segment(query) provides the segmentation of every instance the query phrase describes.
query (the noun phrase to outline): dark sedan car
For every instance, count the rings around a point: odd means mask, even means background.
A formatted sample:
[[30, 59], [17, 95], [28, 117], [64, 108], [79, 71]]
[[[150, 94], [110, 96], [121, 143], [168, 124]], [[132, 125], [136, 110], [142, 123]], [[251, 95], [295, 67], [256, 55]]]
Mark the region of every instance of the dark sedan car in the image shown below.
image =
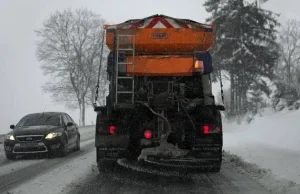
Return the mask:
[[42, 153], [46, 153], [52, 156], [53, 155], [66, 156], [71, 148], [78, 152], [80, 149], [80, 135], [77, 124], [73, 120], [68, 114], [59, 112], [45, 112], [43, 113], [39, 113], [29, 114], [24, 117], [20, 120], [16, 126], [12, 125], [9, 127], [14, 130], [7, 134], [4, 143], [4, 148], [7, 159], [13, 160], [19, 155], [35, 154]]

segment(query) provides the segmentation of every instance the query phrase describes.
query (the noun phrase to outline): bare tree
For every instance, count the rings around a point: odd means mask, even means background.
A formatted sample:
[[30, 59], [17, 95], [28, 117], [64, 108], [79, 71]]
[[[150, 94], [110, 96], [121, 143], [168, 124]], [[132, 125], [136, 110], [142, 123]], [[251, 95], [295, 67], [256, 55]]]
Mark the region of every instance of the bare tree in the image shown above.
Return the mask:
[[292, 81], [293, 83], [293, 71], [297, 71], [300, 57], [300, 21], [299, 21], [295, 19], [292, 19], [287, 21], [287, 22], [283, 27], [280, 33], [281, 47], [281, 54], [284, 66], [286, 70], [286, 77], [289, 89], [291, 86]]
[[87, 99], [92, 87], [93, 87], [95, 76], [98, 71], [101, 44], [104, 31], [103, 28], [104, 20], [101, 19], [100, 16], [86, 9], [82, 8], [74, 11], [68, 9], [61, 12], [57, 11], [53, 14], [44, 23], [42, 29], [35, 31], [40, 39], [37, 45], [37, 56], [39, 60], [43, 62], [42, 67], [45, 75], [51, 75], [51, 80], [44, 86], [44, 90], [51, 93], [54, 99], [58, 102], [66, 103], [68, 105], [72, 107], [76, 107], [74, 103], [76, 101], [80, 111], [80, 117], [79, 124], [84, 127], [85, 123], [85, 107], [90, 104]]

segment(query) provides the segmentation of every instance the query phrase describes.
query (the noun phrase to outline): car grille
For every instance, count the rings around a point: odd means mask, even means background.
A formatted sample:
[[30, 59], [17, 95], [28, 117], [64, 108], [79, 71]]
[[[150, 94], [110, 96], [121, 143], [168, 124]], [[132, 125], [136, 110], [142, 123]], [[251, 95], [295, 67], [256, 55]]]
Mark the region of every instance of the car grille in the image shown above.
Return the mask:
[[14, 149], [14, 153], [27, 153], [32, 152], [30, 153], [39, 152], [46, 152], [47, 150], [48, 149], [44, 146], [42, 147], [27, 147], [29, 148], [23, 147], [15, 147]]
[[42, 135], [25, 135], [23, 136], [16, 136], [17, 141], [20, 142], [27, 142], [40, 141], [42, 140], [44, 136]]

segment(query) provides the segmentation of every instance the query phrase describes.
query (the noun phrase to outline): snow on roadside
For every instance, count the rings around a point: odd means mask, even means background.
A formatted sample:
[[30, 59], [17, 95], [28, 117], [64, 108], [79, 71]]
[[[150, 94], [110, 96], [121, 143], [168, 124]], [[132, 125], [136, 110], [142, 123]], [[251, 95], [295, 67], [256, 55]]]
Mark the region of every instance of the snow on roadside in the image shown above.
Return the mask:
[[281, 178], [278, 176], [272, 173], [271, 169], [266, 169], [262, 168], [258, 165], [251, 163], [247, 162], [241, 158], [242, 157], [236, 155], [229, 152], [225, 152], [224, 157], [225, 162], [227, 162], [236, 168], [239, 172], [239, 173], [246, 174], [252, 178], [256, 180], [263, 186], [273, 193], [276, 194], [299, 194], [300, 192], [300, 185], [294, 182], [287, 179]]
[[96, 171], [95, 157], [95, 152], [93, 151], [83, 155], [79, 157], [44, 174], [28, 181], [24, 183], [16, 188], [10, 190], [9, 192], [15, 194], [40, 194], [41, 192], [45, 194], [63, 193], [67, 193], [68, 190], [71, 189], [82, 182], [82, 180], [87, 177], [87, 175]]
[[276, 113], [267, 110], [261, 117], [257, 117], [249, 124], [240, 125], [229, 123], [224, 123], [224, 149], [227, 154], [227, 160], [231, 161], [230, 163], [238, 167], [259, 181], [263, 185], [275, 193], [286, 194], [300, 193], [300, 120], [300, 111], [284, 111]]
[[81, 140], [83, 141], [89, 139], [91, 139], [95, 137], [95, 126], [93, 125], [89, 126], [81, 127], [80, 126], [79, 131], [81, 135]]

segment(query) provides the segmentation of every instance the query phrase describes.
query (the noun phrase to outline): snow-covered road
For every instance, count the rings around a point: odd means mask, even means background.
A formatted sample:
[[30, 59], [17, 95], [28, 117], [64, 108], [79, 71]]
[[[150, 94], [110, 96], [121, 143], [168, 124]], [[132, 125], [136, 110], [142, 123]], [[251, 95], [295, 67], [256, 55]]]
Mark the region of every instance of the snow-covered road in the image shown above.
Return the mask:
[[[44, 188], [45, 184], [39, 180], [44, 174], [51, 173], [54, 169], [58, 169], [65, 164], [67, 165], [74, 160], [77, 161], [79, 157], [92, 152], [94, 149], [94, 126], [88, 126], [79, 129], [81, 134], [81, 150], [78, 152], [71, 152], [67, 157], [63, 158], [51, 158], [53, 159], [38, 158], [32, 159], [28, 158], [20, 159], [15, 161], [11, 161], [7, 160], [3, 157], [0, 163], [0, 192], [5, 192], [14, 188], [19, 188], [18, 185], [22, 190], [22, 184], [27, 185], [26, 188], [32, 189], [35, 183], [37, 183]], [[1, 156], [5, 156], [2, 149], [0, 152]], [[44, 183], [50, 183], [53, 187], [53, 183], [49, 181], [45, 181]], [[59, 175], [58, 178], [54, 177], [55, 180], [61, 180]], [[44, 193], [44, 191], [39, 190], [39, 193]], [[70, 176], [71, 179], [75, 177]], [[20, 193], [27, 193], [25, 191]], [[67, 168], [70, 170], [72, 168]], [[0, 146], [3, 148], [3, 145]]]
[[[165, 176], [166, 172], [162, 175], [145, 173], [143, 167], [140, 167], [138, 171], [118, 166], [112, 171], [105, 173], [99, 173], [96, 167], [94, 141], [94, 127], [81, 129], [82, 139], [80, 152], [70, 153], [67, 157], [63, 158], [44, 159], [9, 161], [5, 159], [0, 164], [0, 192], [16, 194], [33, 194], [78, 193], [110, 193], [191, 193], [216, 194], [272, 194], [266, 188], [262, 186], [267, 181], [263, 182], [258, 178], [262, 177], [267, 180], [265, 176], [257, 176], [257, 174], [253, 174], [255, 166], [251, 164], [247, 165], [240, 159], [225, 152], [222, 168], [220, 173], [205, 173], [175, 176]], [[233, 131], [225, 133], [225, 142], [228, 141], [225, 145], [226, 150], [232, 151], [236, 150], [235, 154], [239, 153], [237, 149], [241, 143], [236, 141]], [[240, 155], [247, 151], [251, 153], [250, 149], [259, 150], [259, 146], [251, 148], [250, 145], [248, 150], [240, 149]], [[156, 169], [156, 171], [163, 172], [164, 169]], [[263, 151], [259, 157], [264, 158]], [[271, 187], [271, 191], [278, 191]], [[252, 161], [260, 163], [256, 159]], [[262, 171], [255, 171], [260, 173], [263, 175]], [[289, 192], [280, 192], [284, 194]], [[269, 153], [273, 153], [270, 149]]]
[[[220, 173], [203, 173], [186, 175], [182, 174], [179, 176], [166, 176], [166, 172], [164, 175], [160, 175], [144, 172], [144, 166], [139, 169], [138, 171], [118, 166], [114, 170], [104, 174], [100, 174], [96, 171], [94, 172], [90, 172], [86, 178], [70, 185], [69, 189], [63, 190], [68, 192], [68, 194], [82, 194], [80, 193], [91, 194], [98, 193], [109, 194], [113, 193], [118, 194], [128, 193], [132, 194], [149, 193], [172, 193], [176, 194], [183, 193], [220, 194], [271, 194], [269, 192], [256, 182], [245, 175], [239, 174], [232, 166], [225, 162]], [[161, 172], [166, 170], [154, 168]]]

